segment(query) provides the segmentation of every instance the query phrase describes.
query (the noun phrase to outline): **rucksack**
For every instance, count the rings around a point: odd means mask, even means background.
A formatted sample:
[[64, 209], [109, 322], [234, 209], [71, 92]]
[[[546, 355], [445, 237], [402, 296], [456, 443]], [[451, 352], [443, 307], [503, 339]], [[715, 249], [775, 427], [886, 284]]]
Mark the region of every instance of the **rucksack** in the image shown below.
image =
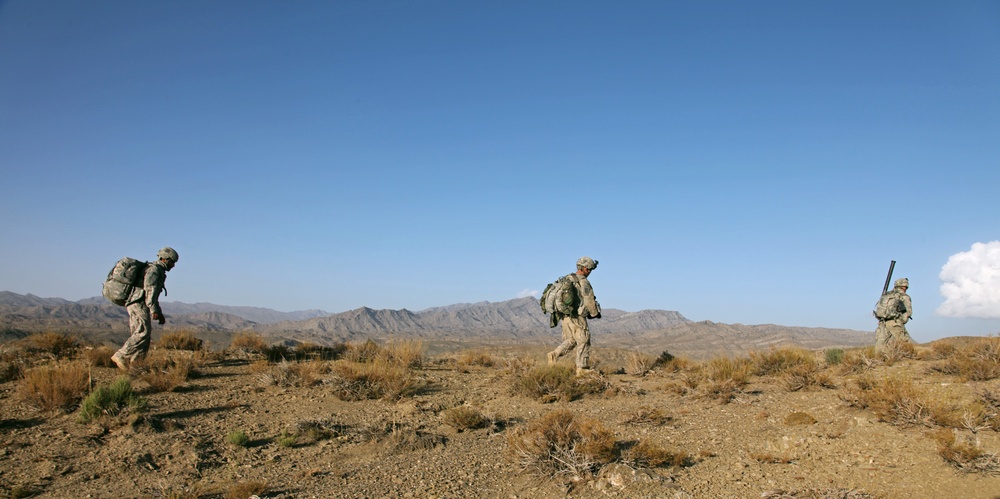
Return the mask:
[[905, 306], [899, 299], [899, 295], [894, 292], [889, 292], [882, 295], [876, 304], [873, 314], [880, 320], [891, 320], [899, 317]]
[[145, 274], [148, 263], [128, 257], [124, 257], [117, 262], [109, 272], [102, 289], [103, 296], [116, 305], [126, 306], [135, 288], [142, 287]]
[[540, 299], [540, 303], [543, 313], [559, 313], [567, 316], [571, 316], [575, 315], [579, 305], [579, 299], [576, 286], [572, 279], [568, 276], [563, 276], [554, 282], [549, 284], [544, 290]]

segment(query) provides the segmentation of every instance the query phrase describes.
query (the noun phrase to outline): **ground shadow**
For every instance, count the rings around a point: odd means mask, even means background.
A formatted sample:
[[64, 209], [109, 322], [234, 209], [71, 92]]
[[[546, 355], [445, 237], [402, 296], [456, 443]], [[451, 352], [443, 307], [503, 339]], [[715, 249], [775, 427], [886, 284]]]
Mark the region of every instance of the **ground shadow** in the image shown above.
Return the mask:
[[13, 429], [25, 429], [37, 426], [43, 423], [45, 419], [35, 417], [37, 418], [25, 419], [6, 419], [0, 420], [0, 430]]
[[206, 414], [230, 411], [239, 408], [249, 407], [249, 405], [243, 404], [238, 405], [230, 405], [191, 409], [158, 414], [157, 417], [162, 418], [176, 418], [180, 419], [189, 418]]

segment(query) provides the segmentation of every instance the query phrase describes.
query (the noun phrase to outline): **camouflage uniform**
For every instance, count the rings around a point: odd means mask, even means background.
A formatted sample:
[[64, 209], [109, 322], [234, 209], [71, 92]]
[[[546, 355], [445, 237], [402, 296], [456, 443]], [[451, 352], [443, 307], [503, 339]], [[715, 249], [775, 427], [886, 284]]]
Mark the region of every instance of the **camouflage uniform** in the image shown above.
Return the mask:
[[562, 336], [563, 342], [553, 351], [548, 354], [548, 358], [550, 365], [569, 351], [576, 348], [576, 357], [575, 362], [578, 375], [590, 369], [590, 355], [591, 345], [588, 318], [601, 318], [601, 309], [587, 276], [580, 272], [584, 269], [594, 270], [598, 263], [586, 256], [577, 261], [578, 272], [566, 276], [574, 283], [580, 300], [580, 304], [575, 314], [562, 317]]
[[157, 298], [165, 288], [166, 273], [173, 265], [164, 261], [164, 257], [169, 260], [177, 261], [177, 253], [170, 248], [164, 248], [159, 253], [160, 259], [148, 264], [145, 271], [142, 288], [136, 287], [129, 298], [126, 308], [129, 316], [129, 324], [130, 336], [119, 350], [113, 356], [113, 360], [121, 367], [125, 366], [134, 361], [143, 359], [148, 352], [151, 341], [152, 323], [151, 318], [156, 315], [160, 320], [160, 324], [164, 323], [162, 311]]
[[900, 311], [900, 315], [895, 318], [891, 319], [880, 320], [876, 332], [876, 350], [882, 351], [890, 341], [901, 341], [910, 342], [912, 341], [904, 325], [910, 320], [912, 313], [912, 304], [911, 299], [906, 292], [908, 288], [908, 279], [902, 278], [895, 281], [894, 288], [890, 293], [895, 293], [899, 301], [905, 309]]

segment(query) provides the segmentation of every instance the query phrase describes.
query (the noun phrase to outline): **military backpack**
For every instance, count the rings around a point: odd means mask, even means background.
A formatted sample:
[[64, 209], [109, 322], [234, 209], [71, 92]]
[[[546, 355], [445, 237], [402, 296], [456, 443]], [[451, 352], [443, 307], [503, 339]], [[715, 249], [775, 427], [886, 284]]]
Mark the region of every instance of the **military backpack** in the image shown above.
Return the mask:
[[544, 290], [540, 299], [540, 303], [543, 313], [559, 313], [566, 316], [574, 316], [579, 306], [579, 296], [576, 284], [569, 276], [563, 276], [554, 282], [549, 284]]
[[891, 291], [882, 295], [876, 304], [873, 313], [878, 320], [891, 320], [900, 316], [905, 310], [905, 305], [899, 298], [899, 294]]
[[103, 296], [116, 305], [126, 306], [136, 286], [142, 288], [148, 262], [141, 261], [128, 257], [124, 257], [117, 262], [109, 272], [102, 289]]

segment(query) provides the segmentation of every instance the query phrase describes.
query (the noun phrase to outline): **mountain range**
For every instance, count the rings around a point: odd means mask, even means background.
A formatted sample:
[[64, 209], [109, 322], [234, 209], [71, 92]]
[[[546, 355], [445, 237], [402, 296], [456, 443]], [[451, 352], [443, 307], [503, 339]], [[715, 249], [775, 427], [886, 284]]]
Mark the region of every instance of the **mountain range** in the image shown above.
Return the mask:
[[[160, 302], [168, 321], [163, 330], [184, 330], [213, 335], [219, 343], [237, 332], [255, 332], [274, 342], [329, 344], [348, 341], [414, 339], [432, 343], [451, 343], [457, 345], [555, 345], [561, 340], [560, 328], [549, 328], [549, 317], [541, 312], [537, 299], [528, 297], [498, 302], [461, 303], [417, 311], [361, 308], [339, 313], [316, 310], [281, 312], [265, 308], [218, 305], [207, 303]], [[657, 354], [663, 351], [700, 358], [723, 354], [738, 355], [748, 351], [783, 346], [798, 346], [811, 349], [860, 346], [874, 342], [873, 333], [851, 330], [771, 325], [720, 324], [709, 321], [693, 322], [676, 311], [660, 310], [625, 311], [605, 308], [601, 319], [589, 321], [595, 347], [609, 347], [635, 349]], [[51, 331], [88, 335], [112, 343], [120, 342], [128, 335], [125, 308], [111, 304], [101, 297], [86, 298], [75, 302], [59, 298], [46, 298], [3, 291], [0, 295], [0, 340], [22, 337], [34, 332]]]

